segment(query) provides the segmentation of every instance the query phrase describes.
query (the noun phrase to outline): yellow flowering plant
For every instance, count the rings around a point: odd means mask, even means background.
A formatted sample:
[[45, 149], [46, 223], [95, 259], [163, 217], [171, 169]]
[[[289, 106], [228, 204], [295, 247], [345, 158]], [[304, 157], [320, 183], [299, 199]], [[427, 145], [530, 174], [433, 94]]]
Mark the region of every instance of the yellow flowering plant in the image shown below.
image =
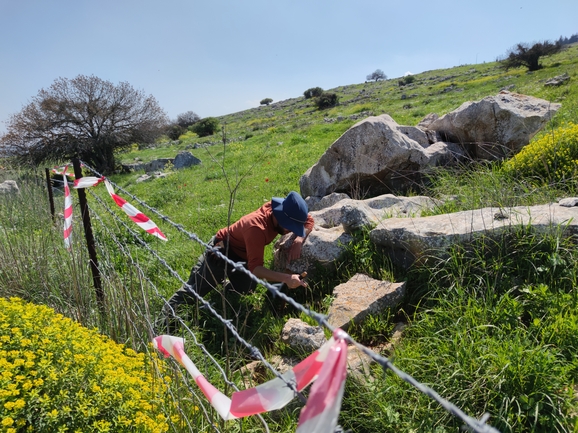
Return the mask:
[[162, 411], [165, 398], [166, 387], [162, 377], [162, 364], [153, 356], [138, 353], [103, 336], [95, 330], [90, 330], [44, 306], [34, 305], [17, 298], [0, 298], [0, 431], [11, 433], [24, 431], [164, 432], [168, 430], [169, 421]]
[[548, 131], [525, 147], [514, 157], [504, 163], [503, 168], [506, 172], [525, 177], [535, 177], [544, 182], [552, 183], [571, 179], [578, 174], [578, 124], [568, 123], [552, 131]]

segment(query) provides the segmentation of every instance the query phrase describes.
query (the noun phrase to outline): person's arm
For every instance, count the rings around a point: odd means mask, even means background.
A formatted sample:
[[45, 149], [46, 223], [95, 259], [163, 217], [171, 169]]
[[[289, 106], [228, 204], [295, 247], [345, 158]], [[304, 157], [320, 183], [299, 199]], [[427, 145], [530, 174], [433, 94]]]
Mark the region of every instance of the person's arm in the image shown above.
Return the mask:
[[288, 258], [289, 262], [299, 258], [301, 256], [302, 246], [303, 243], [309, 234], [312, 230], [314, 225], [314, 220], [309, 214], [307, 221], [305, 225], [305, 237], [296, 236], [291, 245], [289, 249], [289, 253]]
[[281, 272], [274, 271], [264, 267], [265, 266], [258, 266], [253, 270], [253, 274], [259, 278], [271, 282], [278, 282], [285, 283], [289, 288], [293, 289], [302, 286], [307, 288], [307, 283], [303, 280], [301, 278], [299, 274], [289, 274]]

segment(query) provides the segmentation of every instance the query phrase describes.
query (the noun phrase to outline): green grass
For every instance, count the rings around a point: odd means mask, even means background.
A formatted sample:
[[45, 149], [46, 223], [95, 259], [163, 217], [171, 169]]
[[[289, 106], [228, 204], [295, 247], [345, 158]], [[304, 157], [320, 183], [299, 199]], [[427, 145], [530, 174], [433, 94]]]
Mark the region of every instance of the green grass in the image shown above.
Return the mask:
[[[429, 267], [404, 271], [394, 268], [380, 249], [370, 243], [366, 234], [361, 232], [332, 271], [319, 272], [307, 290], [290, 292], [296, 300], [324, 314], [333, 288], [358, 272], [407, 283], [409, 296], [400, 308], [369, 318], [365, 325], [352, 328], [352, 335], [364, 344], [386, 344], [395, 323], [403, 320], [409, 326], [391, 356], [396, 366], [432, 388], [473, 417], [491, 413], [489, 423], [504, 432], [576, 432], [578, 405], [574, 392], [578, 371], [577, 260], [575, 242], [558, 232], [538, 236], [526, 227], [495, 239], [482, 239], [467, 245], [456, 245], [447, 259], [432, 261]], [[562, 108], [536, 140], [567, 122], [578, 123], [578, 45], [544, 60], [544, 68], [531, 74], [522, 69], [503, 71], [495, 62], [417, 73], [414, 82], [400, 88], [397, 79], [343, 86], [327, 90], [339, 94], [340, 105], [320, 112], [310, 100], [299, 97], [218, 118], [226, 131], [226, 146], [221, 135], [200, 138], [188, 133], [178, 144], [162, 140], [153, 148], [133, 149], [116, 157], [125, 163], [174, 156], [181, 150], [190, 150], [203, 164], [171, 173], [165, 178], [136, 184], [141, 173], [110, 175], [111, 180], [207, 242], [217, 230], [275, 197], [299, 189], [299, 178], [341, 134], [357, 122], [359, 113], [389, 114], [400, 124], [415, 125], [430, 111], [442, 115], [469, 101], [497, 94], [502, 88], [562, 103]], [[0, 179], [17, 178], [22, 192], [14, 197], [0, 196], [0, 296], [16, 296], [51, 307], [141, 352], [151, 338], [150, 323], [162, 305], [160, 295], [169, 297], [181, 283], [102, 208], [89, 193], [89, 202], [103, 219], [93, 222], [99, 258], [104, 274], [107, 315], [99, 315], [78, 220], [74, 228], [75, 253], [67, 254], [62, 245], [62, 222], [51, 218], [41, 175], [3, 171]], [[356, 432], [458, 431], [462, 423], [429, 398], [391, 374], [373, 366], [372, 381], [349, 378], [339, 424]], [[431, 213], [444, 213], [490, 206], [503, 207], [549, 203], [562, 196], [577, 195], [575, 178], [550, 183], [510, 174], [497, 163], [432, 171], [422, 193], [448, 201]], [[241, 335], [268, 355], [295, 354], [279, 341], [279, 333], [287, 318], [301, 315], [271, 298], [262, 287], [223, 309], [223, 300], [217, 292], [207, 298], [238, 328]], [[229, 373], [252, 360], [246, 351], [205, 311], [191, 308], [185, 318], [194, 333]], [[165, 243], [138, 232], [184, 280], [203, 249], [150, 211], [116, 191], [154, 220], [170, 240]], [[264, 416], [273, 432], [294, 431], [301, 403], [293, 402], [288, 408]], [[194, 411], [195, 401], [175, 368], [172, 389], [185, 417]], [[263, 431], [259, 420], [251, 419], [224, 424], [214, 419], [223, 431]], [[572, 80], [556, 89], [543, 86], [546, 79], [567, 72]], [[220, 387], [228, 388], [213, 365], [203, 363], [204, 372]], [[205, 426], [175, 423], [174, 431], [202, 431]], [[207, 359], [190, 339], [186, 350], [198, 359]], [[100, 185], [91, 192], [111, 204], [105, 189]], [[63, 206], [62, 196], [56, 197], [57, 213]], [[267, 248], [266, 261], [272, 261], [272, 247]], [[123, 212], [115, 207], [112, 212], [125, 219]], [[142, 267], [146, 275], [137, 273], [135, 263]], [[243, 387], [240, 378], [234, 374], [236, 386]], [[130, 255], [121, 254], [119, 243]]]

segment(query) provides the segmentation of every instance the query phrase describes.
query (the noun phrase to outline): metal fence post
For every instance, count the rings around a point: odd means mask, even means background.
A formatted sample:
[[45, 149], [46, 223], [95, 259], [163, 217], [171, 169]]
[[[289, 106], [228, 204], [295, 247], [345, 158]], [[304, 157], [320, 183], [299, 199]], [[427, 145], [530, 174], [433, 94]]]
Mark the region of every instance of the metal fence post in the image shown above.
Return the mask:
[[52, 183], [49, 169], [45, 167], [45, 173], [47, 186], [49, 202], [51, 215], [52, 216], [53, 224], [55, 221], [55, 209], [53, 191], [52, 187]]
[[[98, 307], [100, 312], [104, 313], [105, 309], [104, 298], [104, 292], [102, 288], [100, 271], [99, 271], [97, 255], [96, 254], [95, 243], [93, 235], [88, 207], [86, 199], [86, 194], [83, 188], [77, 188], [84, 230], [90, 260], [90, 264]], [[82, 172], [80, 162], [76, 157], [72, 161], [73, 163], [75, 178], [79, 180], [82, 176]]]

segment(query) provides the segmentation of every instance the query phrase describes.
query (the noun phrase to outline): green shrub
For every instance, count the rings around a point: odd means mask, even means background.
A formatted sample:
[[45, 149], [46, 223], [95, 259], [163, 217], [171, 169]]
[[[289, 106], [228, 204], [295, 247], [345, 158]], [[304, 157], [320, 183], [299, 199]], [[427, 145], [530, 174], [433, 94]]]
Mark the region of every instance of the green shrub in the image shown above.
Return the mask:
[[203, 137], [212, 135], [218, 130], [219, 123], [218, 119], [213, 117], [208, 117], [201, 120], [194, 124], [190, 127], [192, 131], [196, 133], [199, 137]]
[[318, 108], [321, 109], [330, 108], [335, 106], [338, 102], [338, 98], [337, 94], [333, 93], [325, 92], [318, 97], [317, 97], [315, 102]]
[[173, 123], [167, 127], [165, 134], [172, 140], [178, 140], [180, 136], [181, 135], [187, 130], [175, 123]]
[[158, 404], [157, 395], [164, 383], [152, 373], [152, 366], [144, 355], [116, 343], [92, 330], [83, 327], [47, 307], [27, 303], [18, 298], [0, 298], [0, 424], [4, 432], [42, 431], [161, 432], [168, 430], [167, 421]]
[[401, 87], [414, 82], [415, 80], [415, 76], [411, 75], [407, 75], [402, 78], [403, 79], [398, 80], [398, 85]]
[[306, 99], [310, 99], [312, 98], [321, 96], [323, 93], [323, 89], [319, 87], [315, 87], [313, 88], [307, 89], [304, 93], [305, 100]]
[[578, 124], [570, 123], [549, 133], [545, 134], [525, 147], [516, 155], [503, 165], [503, 169], [509, 173], [525, 177], [536, 177], [545, 182], [551, 183], [573, 178], [578, 172]]
[[271, 98], [265, 98], [260, 101], [260, 105], [269, 105], [272, 101], [273, 103], [273, 99]]

